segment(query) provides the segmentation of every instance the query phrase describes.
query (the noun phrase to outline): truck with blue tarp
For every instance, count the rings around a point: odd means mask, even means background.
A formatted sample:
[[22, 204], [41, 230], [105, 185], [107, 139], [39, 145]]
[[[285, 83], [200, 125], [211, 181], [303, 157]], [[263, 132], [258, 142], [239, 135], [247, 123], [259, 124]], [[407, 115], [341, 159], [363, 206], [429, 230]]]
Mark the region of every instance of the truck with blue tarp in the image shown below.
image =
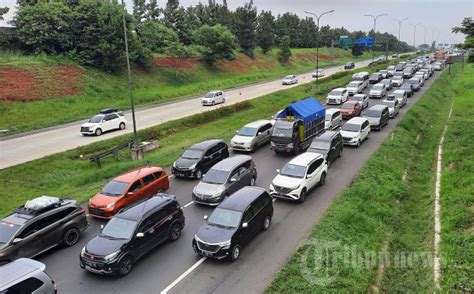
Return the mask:
[[297, 154], [307, 149], [315, 137], [324, 131], [325, 127], [325, 107], [318, 101], [314, 97], [310, 97], [303, 100], [297, 101], [290, 104], [284, 109], [276, 115], [276, 120], [272, 132], [271, 141], [271, 147], [276, 153], [291, 152]]

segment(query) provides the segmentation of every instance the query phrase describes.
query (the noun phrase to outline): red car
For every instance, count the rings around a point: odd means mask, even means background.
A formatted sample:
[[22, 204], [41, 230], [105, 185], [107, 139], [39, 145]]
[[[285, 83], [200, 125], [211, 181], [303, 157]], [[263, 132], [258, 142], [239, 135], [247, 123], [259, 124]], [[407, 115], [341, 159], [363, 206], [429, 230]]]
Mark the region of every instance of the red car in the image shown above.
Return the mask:
[[169, 183], [168, 176], [162, 167], [145, 166], [130, 171], [115, 178], [104, 187], [102, 191], [89, 200], [88, 209], [90, 215], [96, 217], [109, 219], [114, 215], [122, 208], [166, 190], [169, 188]]
[[348, 101], [347, 101], [342, 105], [340, 110], [342, 115], [342, 118], [345, 119], [349, 119], [360, 115], [362, 110], [361, 106], [359, 102], [360, 101], [350, 100]]

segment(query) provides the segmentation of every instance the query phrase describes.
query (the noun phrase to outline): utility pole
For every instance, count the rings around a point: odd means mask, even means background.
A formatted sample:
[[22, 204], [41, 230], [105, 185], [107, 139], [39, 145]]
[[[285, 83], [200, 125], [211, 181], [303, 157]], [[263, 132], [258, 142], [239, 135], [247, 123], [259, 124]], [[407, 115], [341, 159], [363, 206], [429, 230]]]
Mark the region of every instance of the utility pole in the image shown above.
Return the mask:
[[413, 38], [413, 46], [415, 49], [416, 51], [416, 29], [418, 25], [422, 25], [420, 23], [416, 24], [409, 24], [414, 27]]
[[374, 36], [374, 47], [372, 49], [372, 62], [374, 62], [374, 60], [375, 46], [377, 45], [376, 40], [376, 22], [378, 18], [382, 16], [386, 16], [388, 14], [381, 14], [376, 16], [372, 15], [363, 15], [365, 16], [372, 17], [374, 22], [373, 28]]
[[330, 50], [331, 54], [331, 64], [334, 64], [334, 40], [331, 39], [331, 45], [330, 49], [332, 50]]
[[323, 15], [331, 13], [335, 11], [336, 10], [332, 10], [319, 14], [321, 15], [318, 15], [314, 13], [306, 11], [304, 12], [307, 14], [309, 14], [317, 18], [317, 37], [316, 42], [317, 52], [316, 71], [316, 82], [318, 85], [319, 77], [319, 48], [320, 30], [320, 19]]
[[399, 27], [398, 32], [397, 49], [397, 58], [399, 58], [400, 50], [400, 46], [401, 30], [401, 26], [402, 22], [408, 19], [409, 18], [406, 18], [402, 19], [392, 19], [397, 22], [398, 22]]

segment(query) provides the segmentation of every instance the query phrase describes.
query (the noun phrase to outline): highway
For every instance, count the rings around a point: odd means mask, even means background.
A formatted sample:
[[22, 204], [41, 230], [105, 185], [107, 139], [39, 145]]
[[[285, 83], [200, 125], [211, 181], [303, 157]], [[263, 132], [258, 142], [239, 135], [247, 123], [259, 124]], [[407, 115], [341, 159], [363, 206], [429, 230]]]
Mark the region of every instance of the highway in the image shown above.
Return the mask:
[[[114, 131], [106, 133], [99, 137], [93, 136], [82, 136], [80, 132], [80, 126], [86, 121], [80, 121], [8, 137], [0, 138], [0, 169], [2, 169], [37, 159], [53, 154], [122, 135], [134, 131], [131, 124], [132, 120], [130, 111], [126, 111], [125, 114], [129, 123], [127, 127], [124, 131]], [[211, 110], [221, 106], [222, 104], [211, 107], [205, 107], [201, 106], [201, 95], [193, 98], [157, 105], [153, 107], [138, 109], [136, 113], [137, 129], [142, 129], [157, 125], [167, 121], [178, 119], [194, 114]], [[226, 96], [226, 101], [224, 105], [231, 105], [245, 100], [252, 99], [271, 93], [303, 84], [308, 83], [312, 81], [311, 73], [298, 75], [299, 81], [298, 85], [284, 86], [281, 85], [281, 79], [256, 84], [230, 90], [225, 92]], [[326, 77], [338, 72], [344, 70], [342, 66], [336, 66], [325, 69]], [[364, 67], [368, 65], [371, 60], [361, 61], [356, 63], [356, 68]]]
[[[248, 246], [243, 248], [240, 258], [234, 263], [203, 259], [195, 254], [191, 246], [191, 241], [198, 227], [204, 222], [203, 216], [211, 214], [212, 208], [195, 204], [191, 200], [191, 191], [198, 181], [171, 178], [168, 193], [175, 195], [183, 207], [187, 223], [178, 242], [162, 244], [139, 260], [130, 274], [122, 278], [102, 276], [86, 272], [79, 267], [79, 254], [85, 243], [98, 233], [102, 220], [90, 219], [91, 226], [85, 233], [77, 245], [70, 248], [56, 248], [37, 258], [46, 265], [46, 271], [58, 284], [59, 293], [228, 293], [261, 293], [271, 280], [273, 276], [309, 232], [315, 223], [343, 189], [349, 186], [365, 162], [388, 136], [397, 123], [439, 75], [438, 71], [425, 84], [423, 88], [411, 98], [396, 118], [390, 120], [389, 125], [379, 132], [373, 131], [369, 139], [358, 148], [344, 147], [344, 155], [330, 166], [325, 185], [312, 191], [302, 205], [277, 199], [274, 203], [275, 210], [271, 228], [267, 231], [259, 234]], [[276, 169], [282, 167], [292, 156], [274, 155], [267, 144], [252, 155], [258, 170], [257, 186], [267, 188], [276, 174]], [[377, 104], [378, 100], [370, 99], [370, 105]], [[237, 99], [231, 99], [230, 103], [235, 103]], [[278, 82], [273, 82], [277, 88]]]

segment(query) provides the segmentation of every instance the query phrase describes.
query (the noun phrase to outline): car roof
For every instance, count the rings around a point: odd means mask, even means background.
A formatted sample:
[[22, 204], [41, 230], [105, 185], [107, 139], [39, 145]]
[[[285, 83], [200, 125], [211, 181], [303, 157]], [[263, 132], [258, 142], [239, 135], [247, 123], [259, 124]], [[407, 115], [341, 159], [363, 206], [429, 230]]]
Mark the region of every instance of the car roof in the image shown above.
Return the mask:
[[297, 156], [288, 162], [288, 164], [300, 165], [301, 166], [306, 166], [312, 161], [320, 157], [322, 157], [322, 155], [317, 153], [311, 153], [305, 152], [307, 153], [303, 153]]
[[337, 131], [325, 131], [320, 135], [316, 137], [313, 141], [313, 142], [317, 140], [328, 141], [329, 141], [335, 136], [340, 133]]
[[143, 176], [148, 175], [155, 172], [162, 171], [163, 171], [163, 169], [159, 167], [149, 166], [142, 166], [144, 167], [139, 167], [116, 177], [116, 178], [113, 179], [120, 182], [126, 182], [131, 183]]
[[172, 195], [161, 193], [159, 193], [154, 196], [144, 201], [138, 203], [134, 205], [128, 207], [122, 210], [113, 217], [117, 217], [130, 220], [140, 221], [146, 214], [152, 211], [155, 211], [156, 209], [174, 201], [175, 201], [176, 197]]
[[394, 93], [403, 93], [407, 92], [404, 90], [398, 89], [394, 91], [392, 92]]
[[376, 85], [375, 83], [373, 87], [378, 86], [383, 86], [386, 84], [380, 83], [376, 83]]
[[372, 106], [368, 109], [371, 110], [382, 111], [386, 108], [388, 107], [385, 105], [377, 104]]
[[210, 147], [215, 145], [218, 143], [223, 142], [223, 140], [219, 139], [211, 139], [209, 140], [203, 141], [199, 143], [194, 144], [188, 149], [206, 150]]
[[359, 101], [353, 100], [347, 100], [347, 101], [342, 104], [359, 104]]
[[247, 186], [242, 188], [234, 193], [229, 197], [224, 200], [218, 207], [220, 208], [227, 209], [244, 212], [251, 203], [253, 202], [264, 193], [267, 191], [262, 188], [254, 186]]
[[346, 123], [356, 124], [360, 124], [360, 125], [366, 121], [367, 121], [367, 119], [363, 117], [356, 117], [349, 119]]
[[224, 171], [228, 171], [232, 170], [235, 166], [245, 163], [247, 161], [252, 159], [251, 156], [245, 155], [236, 155], [222, 160], [214, 165], [211, 169], [216, 170]]
[[213, 91], [209, 91], [208, 94], [211, 93], [223, 92], [220, 90], [211, 90]]
[[0, 266], [0, 291], [5, 290], [19, 282], [20, 279], [23, 280], [28, 277], [33, 276], [35, 273], [44, 271], [46, 267], [43, 263], [31, 259], [25, 258], [20, 258], [4, 265]]
[[346, 88], [340, 87], [339, 88], [335, 88], [330, 91], [338, 90], [341, 91], [346, 90]]
[[271, 121], [269, 120], [259, 120], [252, 122], [245, 125], [245, 127], [247, 127], [258, 128], [269, 123], [271, 123]]
[[340, 112], [340, 109], [336, 108], [330, 108], [326, 109], [326, 114], [333, 114], [337, 112]]

